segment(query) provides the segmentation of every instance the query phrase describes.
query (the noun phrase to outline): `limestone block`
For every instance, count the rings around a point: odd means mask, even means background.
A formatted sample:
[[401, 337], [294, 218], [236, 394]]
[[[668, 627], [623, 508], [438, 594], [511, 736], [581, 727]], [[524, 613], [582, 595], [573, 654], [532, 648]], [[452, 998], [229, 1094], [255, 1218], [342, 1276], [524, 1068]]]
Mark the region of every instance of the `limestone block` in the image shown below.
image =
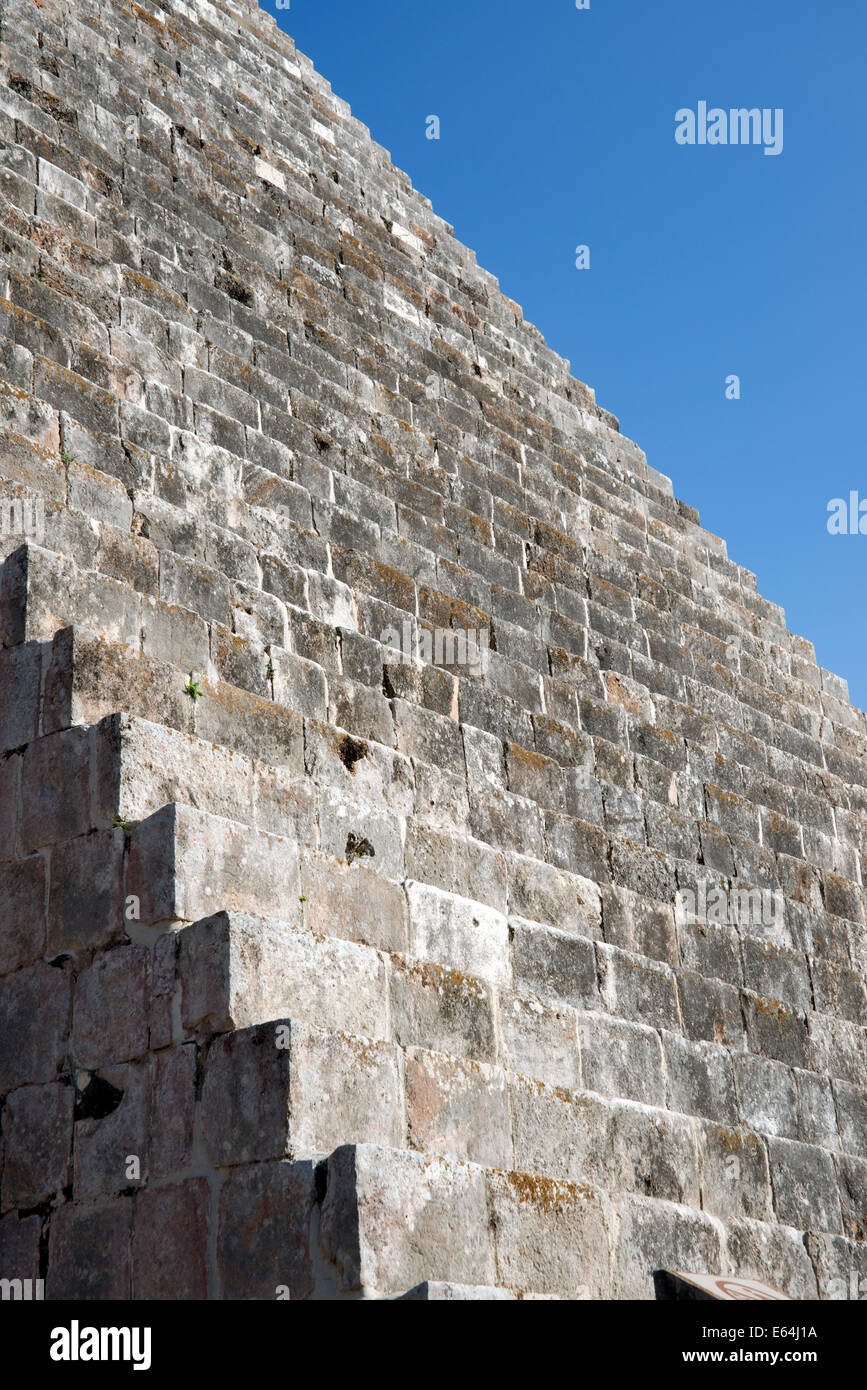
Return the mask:
[[37, 736], [39, 715], [42, 652], [39, 643], [30, 642], [23, 645], [0, 651], [0, 753], [29, 744]]
[[437, 1153], [488, 1166], [509, 1169], [513, 1167], [508, 1094], [503, 1070], [481, 1063], [457, 1059], [418, 1048], [408, 1048], [406, 1058], [406, 1099], [410, 1145], [426, 1153]]
[[142, 1055], [148, 1048], [147, 1008], [148, 954], [144, 949], [130, 944], [123, 944], [98, 956], [78, 976], [75, 989], [71, 1046], [77, 1067], [94, 1068], [106, 1063], [127, 1061]]
[[707, 1215], [694, 1209], [644, 1197], [627, 1195], [613, 1199], [619, 1226], [612, 1264], [613, 1268], [610, 1296], [617, 1299], [651, 1299], [655, 1297], [654, 1272], [661, 1269], [676, 1269], [688, 1272], [724, 1272], [721, 1233], [721, 1227]]
[[513, 916], [509, 923], [512, 939], [512, 953], [515, 987], [527, 994], [535, 995], [557, 1007], [564, 1005], [577, 1009], [591, 1009], [598, 1005], [597, 965], [594, 943], [583, 937], [545, 927]]
[[795, 1078], [797, 1074], [784, 1064], [745, 1054], [735, 1054], [732, 1058], [740, 1115], [746, 1124], [769, 1136], [797, 1139], [799, 1135], [798, 1100]]
[[[584, 1083], [587, 1088], [608, 1096], [639, 1101], [658, 1108], [666, 1108], [666, 1090], [662, 1048], [658, 1032], [646, 1026], [594, 1013], [578, 1014], [577, 1025]], [[682, 1106], [672, 1105], [673, 1109], [683, 1110]]]
[[610, 1276], [610, 1237], [602, 1195], [590, 1187], [525, 1174], [491, 1172], [486, 1180], [494, 1223], [498, 1277], [503, 1286], [515, 1288], [530, 1287], [539, 1292], [589, 1299], [607, 1296]]
[[73, 1089], [69, 1085], [52, 1083], [44, 1086], [26, 1086], [12, 1092], [6, 1099], [3, 1124], [5, 1155], [3, 1174], [2, 1203], [4, 1211], [16, 1207], [32, 1208], [66, 1187], [72, 1144]]
[[322, 851], [350, 863], [360, 856], [387, 878], [400, 879], [403, 875], [403, 837], [401, 820], [388, 812], [371, 806], [368, 801], [351, 800], [330, 788], [326, 788], [321, 792], [319, 818], [319, 844]]
[[422, 1281], [427, 1273], [435, 1280], [479, 1285], [495, 1283], [495, 1264], [489, 1236], [484, 1169], [448, 1160], [360, 1145], [342, 1147], [329, 1157], [319, 1236], [322, 1252], [335, 1267], [338, 1291], [369, 1289], [383, 1293], [403, 1291]]
[[94, 732], [95, 810], [102, 821], [117, 817], [129, 822], [142, 821], [170, 802], [182, 802], [201, 811], [245, 824], [252, 822], [254, 773], [250, 760], [232, 751], [156, 723], [119, 713], [103, 720]]
[[253, 1164], [231, 1170], [220, 1190], [216, 1258], [221, 1298], [231, 1300], [305, 1299], [314, 1289], [314, 1272], [310, 1231], [315, 1195], [314, 1162], [306, 1161]]
[[406, 830], [405, 855], [405, 878], [430, 884], [463, 897], [485, 904], [503, 913], [507, 910], [507, 879], [504, 856], [475, 840], [447, 833], [421, 828], [409, 823]]
[[33, 640], [50, 640], [56, 632], [74, 622], [98, 632], [109, 640], [134, 648], [138, 646], [141, 623], [142, 602], [139, 596], [117, 581], [96, 573], [79, 570], [70, 558], [60, 556], [28, 542], [5, 561], [0, 588], [0, 631], [6, 644], [12, 645]]
[[843, 1150], [863, 1158], [867, 1155], [867, 1092], [864, 1087], [855, 1086], [843, 1081], [833, 1082], [833, 1093], [840, 1134], [841, 1146]]
[[470, 1058], [477, 1061], [495, 1061], [496, 1051], [492, 996], [490, 988], [484, 981], [453, 968], [417, 962], [396, 955], [392, 960], [390, 983], [391, 1024], [395, 1040], [403, 1046], [424, 1046], [459, 1057]]
[[503, 915], [483, 905], [427, 885], [409, 880], [407, 886], [410, 955], [422, 961], [430, 961], [495, 984], [508, 986], [511, 982], [510, 939], [509, 925]]
[[363, 1142], [399, 1146], [403, 1138], [403, 1107], [396, 1052], [390, 1045], [323, 1031], [285, 1019], [239, 1031], [213, 1040], [206, 1055], [201, 1108], [203, 1137], [217, 1167], [328, 1152], [352, 1136]]
[[562, 871], [540, 860], [510, 854], [507, 861], [509, 876], [509, 909], [514, 916], [550, 926], [562, 932], [573, 932], [583, 937], [598, 938], [602, 928], [602, 899], [598, 886], [590, 880]]
[[580, 1055], [576, 1030], [576, 1015], [566, 1007], [556, 1010], [547, 1006], [533, 996], [503, 989], [499, 995], [499, 1024], [503, 1064], [510, 1070], [545, 1082], [550, 1085], [577, 1089], [582, 1085]]
[[84, 1202], [66, 1202], [51, 1215], [46, 1297], [52, 1300], [96, 1300], [127, 1299], [131, 1296], [130, 1275], [130, 1243], [132, 1224], [133, 1200], [128, 1196]]
[[251, 917], [241, 913], [222, 913], [186, 928], [179, 935], [178, 977], [181, 988], [181, 1015], [184, 1028], [220, 1033], [280, 1018], [290, 1017], [357, 1036], [381, 1039], [388, 1038], [387, 978], [383, 961], [375, 951], [341, 939], [322, 937], [282, 922]]
[[26, 751], [22, 769], [22, 806], [20, 832], [21, 845], [25, 852], [85, 834], [91, 824], [90, 791], [90, 749], [87, 731], [76, 728], [34, 741]]
[[609, 1179], [608, 1150], [610, 1104], [595, 1094], [545, 1084], [526, 1076], [510, 1077], [509, 1085], [514, 1139], [514, 1170], [529, 1174], [540, 1174], [567, 1182], [605, 1185]]
[[154, 1059], [150, 1111], [152, 1132], [150, 1142], [149, 1169], [151, 1176], [158, 1178], [180, 1174], [189, 1167], [193, 1158], [197, 1062], [195, 1045], [188, 1044], [159, 1052]]
[[700, 1153], [702, 1207], [713, 1215], [724, 1219], [743, 1218], [765, 1221], [774, 1221], [773, 1196], [766, 1148], [761, 1136], [745, 1128], [731, 1129], [718, 1124], [702, 1122], [698, 1126]]
[[0, 1094], [26, 1083], [47, 1083], [55, 1079], [67, 1053], [72, 999], [72, 975], [69, 961], [62, 958], [53, 965], [40, 961], [0, 980]]
[[755, 1278], [768, 1283], [795, 1299], [815, 1299], [818, 1291], [815, 1272], [801, 1233], [785, 1225], [761, 1223], [744, 1219], [728, 1221], [726, 1228], [726, 1248], [728, 1272], [744, 1278]]
[[193, 1178], [175, 1185], [146, 1189], [136, 1196], [132, 1246], [132, 1279], [131, 1298], [138, 1300], [202, 1300], [208, 1296], [207, 1244], [208, 1238], [209, 1186], [205, 1178]]
[[834, 1164], [829, 1154], [815, 1147], [780, 1138], [772, 1138], [767, 1141], [777, 1217], [784, 1224], [798, 1229], [836, 1234], [843, 1234], [840, 1200]]
[[106, 946], [121, 939], [124, 934], [122, 883], [124, 835], [120, 828], [95, 832], [55, 846], [51, 853], [47, 924], [47, 948], [49, 953]]
[[127, 898], [138, 898], [139, 921], [145, 925], [174, 920], [194, 921], [216, 909], [292, 915], [300, 897], [297, 847], [293, 842], [179, 804], [166, 806], [135, 826], [131, 838], [126, 887]]
[[678, 993], [674, 973], [664, 964], [601, 943], [597, 946], [601, 998], [607, 1011], [649, 1026], [679, 1031], [682, 1025]]
[[693, 1207], [702, 1207], [703, 1191], [700, 1164], [700, 1140], [697, 1124], [687, 1117], [628, 1101], [614, 1100], [610, 1106], [606, 1156], [606, 1187], [670, 1201]]
[[40, 1243], [42, 1219], [35, 1214], [20, 1220], [15, 1212], [0, 1220], [0, 1278], [37, 1280], [40, 1276]]
[[351, 863], [319, 852], [302, 852], [300, 865], [303, 923], [312, 932], [345, 938], [389, 952], [406, 952], [408, 943], [408, 914], [407, 899], [402, 887], [387, 880], [367, 866], [364, 859], [354, 859]]
[[8, 862], [0, 866], [0, 974], [6, 974], [21, 966], [31, 964], [43, 954], [45, 947], [46, 857], [34, 855], [24, 860]]

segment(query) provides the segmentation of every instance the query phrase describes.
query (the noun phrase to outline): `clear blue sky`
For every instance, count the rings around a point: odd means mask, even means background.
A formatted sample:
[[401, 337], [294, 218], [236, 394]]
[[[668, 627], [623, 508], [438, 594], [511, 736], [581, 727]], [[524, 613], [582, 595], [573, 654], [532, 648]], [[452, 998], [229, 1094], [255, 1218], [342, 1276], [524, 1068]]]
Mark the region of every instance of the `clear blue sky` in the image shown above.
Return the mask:
[[[570, 0], [292, 0], [288, 12], [262, 1], [321, 72], [511, 297], [646, 452], [650, 463], [673, 478], [676, 495], [699, 508], [705, 527], [726, 538], [730, 557], [757, 573], [760, 592], [785, 608], [790, 628], [814, 641], [820, 663], [848, 679], [853, 702], [867, 709], [867, 536], [829, 536], [827, 502], [855, 490], [867, 500], [865, 436], [865, 128], [867, 124], [867, 9], [862, 0], [596, 0], [583, 12]], [[706, 100], [710, 107], [784, 108], [784, 148], [776, 158], [753, 146], [681, 147], [675, 141], [675, 112]], [[590, 246], [590, 270], [575, 270], [576, 245]], [[741, 400], [725, 399], [727, 375], [741, 377]], [[441, 140], [425, 139], [425, 117], [441, 119]]]

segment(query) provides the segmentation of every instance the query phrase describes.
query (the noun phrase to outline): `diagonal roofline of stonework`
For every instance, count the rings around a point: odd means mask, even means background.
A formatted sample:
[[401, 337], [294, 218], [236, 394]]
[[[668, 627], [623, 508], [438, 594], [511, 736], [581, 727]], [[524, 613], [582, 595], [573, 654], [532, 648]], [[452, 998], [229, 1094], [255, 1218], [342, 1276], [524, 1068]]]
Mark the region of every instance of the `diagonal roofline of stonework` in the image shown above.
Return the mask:
[[[578, 393], [585, 392], [590, 396], [596, 417], [617, 433], [626, 451], [634, 451], [635, 455], [624, 467], [632, 482], [638, 477], [668, 496], [700, 526], [698, 510], [675, 495], [672, 479], [649, 464], [640, 445], [621, 432], [619, 418], [597, 404], [594, 389], [573, 375], [570, 361], [550, 347], [539, 328], [524, 316], [522, 307], [503, 291], [496, 276], [479, 265], [474, 250], [456, 237], [454, 227], [433, 209], [432, 201], [414, 185], [409, 175], [392, 161], [390, 151], [376, 141], [367, 126], [352, 114], [350, 105], [335, 94], [331, 85], [318, 71], [312, 61], [298, 49], [290, 35], [279, 26], [275, 16], [265, 10], [254, 0], [150, 0], [155, 6], [166, 10], [179, 9], [189, 15], [229, 10], [240, 22], [241, 16], [248, 17], [250, 30], [273, 45], [286, 51], [318, 92], [330, 101], [336, 114], [349, 119], [356, 131], [392, 174], [402, 182], [406, 193], [420, 202], [446, 237], [468, 257], [470, 264], [485, 283], [509, 305], [522, 329], [536, 337], [552, 363], [561, 367], [563, 377]], [[818, 667], [823, 679], [822, 688], [838, 695], [844, 689], [844, 702], [859, 714], [865, 713], [850, 702], [847, 681], [834, 673]], [[728, 558], [726, 540], [701, 527], [709, 542], [715, 542], [720, 556]], [[782, 624], [792, 637], [812, 645], [810, 640], [788, 630], [784, 610], [780, 608]], [[755, 579], [753, 572], [733, 560], [741, 573]], [[611, 472], [610, 460], [605, 462]]]
[[[474, 252], [455, 236], [454, 227], [434, 211], [430, 199], [416, 189], [408, 175], [392, 162], [390, 152], [374, 140], [368, 128], [352, 114], [350, 108], [280, 26], [274, 16], [260, 7], [256, 0], [142, 0], [133, 7], [139, 19], [164, 32], [163, 46], [168, 48], [176, 31], [171, 18], [178, 15], [208, 32], [217, 44], [230, 27], [234, 35], [249, 39], [251, 74], [277, 93], [290, 80], [298, 78], [316, 103], [351, 130], [375, 166], [396, 186], [400, 197], [413, 201], [435, 231], [447, 239], [464, 283], [494, 294], [514, 317], [515, 328], [533, 341], [539, 365], [549, 370], [551, 393], [565, 407], [572, 424], [600, 437], [607, 435], [608, 452], [594, 451], [594, 464], [642, 494], [668, 497], [684, 521], [700, 530], [702, 543], [708, 550], [707, 562], [731, 563], [745, 594], [758, 594], [754, 572], [729, 559], [725, 540], [702, 527], [698, 510], [675, 496], [671, 479], [649, 465], [639, 445], [621, 433], [618, 419], [597, 404], [594, 390], [572, 375], [570, 362], [548, 346], [540, 330], [524, 317], [521, 306], [504, 294], [496, 277], [479, 266]], [[820, 691], [844, 703], [859, 715], [863, 727], [865, 714], [850, 703], [847, 681], [817, 666], [821, 679]], [[811, 642], [788, 629], [783, 608], [759, 595], [776, 613], [776, 621], [811, 664], [816, 660]], [[569, 419], [565, 421], [551, 424], [567, 443], [570, 437]], [[715, 585], [700, 581], [705, 592], [713, 592]], [[237, 87], [232, 99], [239, 100]]]

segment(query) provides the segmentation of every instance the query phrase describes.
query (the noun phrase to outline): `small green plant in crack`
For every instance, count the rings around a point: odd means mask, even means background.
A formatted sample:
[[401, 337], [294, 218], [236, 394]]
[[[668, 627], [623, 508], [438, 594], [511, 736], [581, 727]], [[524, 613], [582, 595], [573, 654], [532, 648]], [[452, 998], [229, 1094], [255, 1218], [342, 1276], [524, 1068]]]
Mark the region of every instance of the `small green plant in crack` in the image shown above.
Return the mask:
[[132, 823], [122, 816], [119, 815], [114, 817], [113, 823], [114, 827], [122, 830], [126, 836], [132, 833]]
[[73, 464], [77, 461], [75, 456], [64, 448], [61, 452], [60, 458], [64, 465], [69, 465]]
[[302, 903], [306, 903], [308, 900], [307, 896], [303, 895], [299, 897], [299, 902]]
[[266, 678], [270, 681], [274, 680], [275, 672], [275, 668], [272, 660], [269, 659], [266, 670]]
[[203, 697], [203, 693], [200, 686], [200, 682], [194, 678], [194, 673], [191, 672], [189, 680], [183, 691], [190, 696], [194, 703], [199, 699]]

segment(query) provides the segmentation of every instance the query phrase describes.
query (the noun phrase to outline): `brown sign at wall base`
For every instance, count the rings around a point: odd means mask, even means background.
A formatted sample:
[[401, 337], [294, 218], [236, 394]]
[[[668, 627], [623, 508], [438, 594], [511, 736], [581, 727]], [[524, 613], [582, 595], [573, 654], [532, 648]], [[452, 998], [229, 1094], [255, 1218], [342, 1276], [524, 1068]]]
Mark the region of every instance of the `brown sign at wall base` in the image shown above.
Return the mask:
[[756, 1280], [724, 1275], [701, 1274], [662, 1270], [655, 1274], [657, 1299], [665, 1301], [702, 1300], [729, 1301], [793, 1301], [786, 1295], [768, 1285]]

